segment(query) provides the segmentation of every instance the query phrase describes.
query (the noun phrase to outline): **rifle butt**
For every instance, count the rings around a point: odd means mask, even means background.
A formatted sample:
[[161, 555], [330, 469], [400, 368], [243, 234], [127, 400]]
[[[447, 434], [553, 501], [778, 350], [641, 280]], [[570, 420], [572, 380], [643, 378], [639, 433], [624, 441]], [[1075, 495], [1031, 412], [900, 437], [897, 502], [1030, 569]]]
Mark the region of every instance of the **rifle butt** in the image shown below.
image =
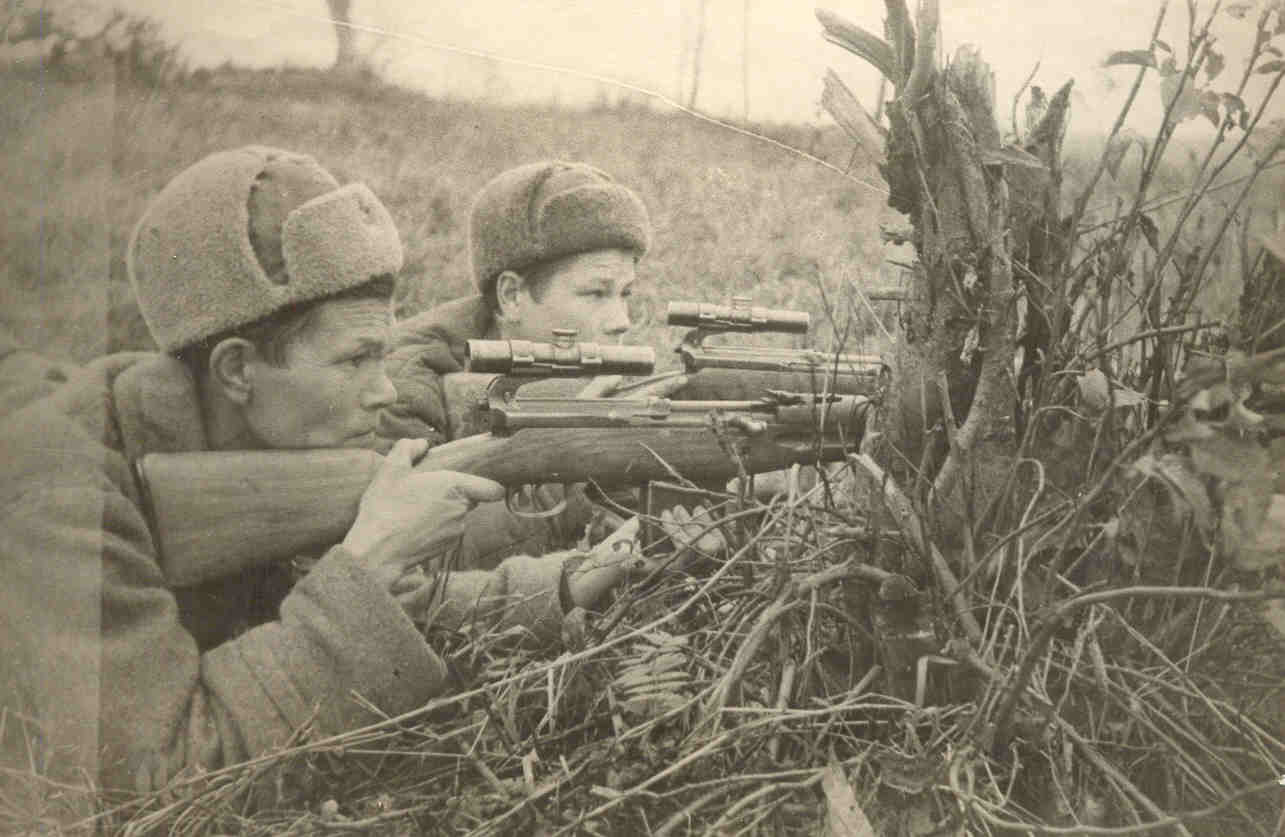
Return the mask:
[[382, 457], [369, 450], [336, 449], [332, 450], [206, 452], [145, 455], [134, 465], [143, 494], [162, 571], [171, 587], [186, 587], [243, 571], [248, 567], [325, 548], [341, 541], [356, 517], [358, 504]]

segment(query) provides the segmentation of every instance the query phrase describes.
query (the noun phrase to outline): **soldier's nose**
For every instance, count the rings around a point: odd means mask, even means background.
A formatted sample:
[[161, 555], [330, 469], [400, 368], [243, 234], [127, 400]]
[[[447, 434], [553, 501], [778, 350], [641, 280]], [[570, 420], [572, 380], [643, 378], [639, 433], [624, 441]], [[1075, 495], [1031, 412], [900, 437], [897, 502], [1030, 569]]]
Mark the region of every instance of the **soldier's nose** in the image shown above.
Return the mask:
[[610, 312], [603, 318], [600, 330], [603, 334], [613, 337], [619, 337], [629, 330], [631, 324], [627, 307], [622, 300], [611, 306]]

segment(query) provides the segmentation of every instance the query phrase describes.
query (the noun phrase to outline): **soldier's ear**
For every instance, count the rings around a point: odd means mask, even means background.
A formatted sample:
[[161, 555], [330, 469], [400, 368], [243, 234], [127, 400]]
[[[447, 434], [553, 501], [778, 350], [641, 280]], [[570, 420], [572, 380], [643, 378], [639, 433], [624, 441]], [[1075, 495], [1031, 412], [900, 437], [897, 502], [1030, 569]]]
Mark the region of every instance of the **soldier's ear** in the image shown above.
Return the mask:
[[504, 271], [496, 278], [495, 291], [497, 307], [496, 316], [502, 321], [512, 322], [520, 317], [521, 297], [527, 283], [523, 276], [513, 271]]
[[253, 391], [253, 373], [251, 367], [259, 354], [253, 343], [242, 338], [234, 337], [221, 340], [209, 354], [209, 380], [219, 393], [232, 402], [244, 406], [250, 402]]

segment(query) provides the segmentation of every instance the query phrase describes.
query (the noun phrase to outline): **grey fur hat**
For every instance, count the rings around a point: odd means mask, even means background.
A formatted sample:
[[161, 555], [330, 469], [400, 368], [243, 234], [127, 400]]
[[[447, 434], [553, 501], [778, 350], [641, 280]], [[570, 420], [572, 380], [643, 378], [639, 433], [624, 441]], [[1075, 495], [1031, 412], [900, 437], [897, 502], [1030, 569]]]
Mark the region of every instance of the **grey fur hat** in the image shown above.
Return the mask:
[[402, 269], [403, 253], [396, 227], [386, 208], [363, 183], [342, 186], [311, 157], [265, 146], [249, 146], [211, 154], [178, 175], [155, 197], [136, 226], [127, 249], [128, 274], [145, 321], [159, 347], [168, 353], [262, 318], [292, 304], [325, 298]]
[[651, 226], [645, 206], [634, 192], [619, 184], [603, 172], [586, 164], [548, 161], [511, 168], [489, 181], [476, 196], [469, 219], [469, 242], [474, 284], [484, 293], [503, 270], [518, 271], [549, 259], [600, 249], [621, 248], [642, 255], [649, 246]]

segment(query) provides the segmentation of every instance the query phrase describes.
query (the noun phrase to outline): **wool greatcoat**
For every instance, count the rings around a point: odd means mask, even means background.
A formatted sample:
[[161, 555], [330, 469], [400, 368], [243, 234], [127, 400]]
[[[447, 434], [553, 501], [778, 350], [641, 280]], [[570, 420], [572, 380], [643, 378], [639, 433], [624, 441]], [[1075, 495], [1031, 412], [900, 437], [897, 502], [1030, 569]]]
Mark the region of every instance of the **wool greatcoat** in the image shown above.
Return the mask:
[[[11, 800], [32, 788], [32, 773], [49, 777], [52, 805], [72, 798], [65, 785], [148, 792], [185, 771], [213, 769], [250, 759], [287, 743], [304, 728], [316, 736], [336, 733], [377, 720], [370, 707], [391, 716], [420, 706], [450, 687], [446, 665], [389, 593], [340, 546], [333, 547], [292, 588], [259, 571], [208, 589], [175, 592], [162, 575], [131, 464], [145, 453], [199, 451], [206, 447], [195, 387], [183, 364], [165, 355], [138, 353], [103, 357], [80, 370], [56, 391], [13, 412], [0, 425], [0, 733], [3, 737], [0, 789]], [[536, 639], [556, 639], [562, 614], [559, 595], [565, 555], [512, 557], [490, 572], [450, 572], [436, 623], [450, 628], [476, 616], [527, 629]], [[48, 809], [42, 813], [65, 819], [77, 811]]]

